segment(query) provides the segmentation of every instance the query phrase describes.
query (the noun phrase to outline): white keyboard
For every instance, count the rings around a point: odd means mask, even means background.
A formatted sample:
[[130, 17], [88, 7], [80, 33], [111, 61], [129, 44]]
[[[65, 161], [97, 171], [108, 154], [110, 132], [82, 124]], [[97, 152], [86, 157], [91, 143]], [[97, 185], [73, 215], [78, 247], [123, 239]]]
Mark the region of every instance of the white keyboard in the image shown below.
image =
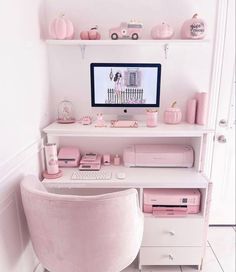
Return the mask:
[[74, 171], [71, 177], [72, 180], [108, 180], [112, 178], [112, 172], [106, 171]]

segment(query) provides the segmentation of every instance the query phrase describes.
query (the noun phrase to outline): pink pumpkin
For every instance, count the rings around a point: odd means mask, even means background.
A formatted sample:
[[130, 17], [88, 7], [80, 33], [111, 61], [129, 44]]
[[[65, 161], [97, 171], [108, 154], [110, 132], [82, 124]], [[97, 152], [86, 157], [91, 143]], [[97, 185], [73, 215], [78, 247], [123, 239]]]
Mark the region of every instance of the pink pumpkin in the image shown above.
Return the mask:
[[62, 40], [67, 39], [72, 39], [74, 35], [74, 27], [72, 22], [63, 15], [62, 15], [57, 18], [53, 19], [49, 26], [49, 32], [50, 36], [54, 39], [58, 39]]
[[97, 40], [101, 38], [100, 33], [96, 30], [98, 29], [92, 29], [90, 30], [89, 31], [89, 39], [92, 40]]
[[83, 40], [97, 40], [101, 39], [101, 36], [97, 29], [97, 25], [96, 27], [92, 28], [88, 31], [82, 31], [80, 34], [80, 38]]
[[174, 29], [169, 25], [167, 23], [163, 22], [162, 24], [154, 26], [151, 31], [151, 35], [152, 39], [171, 39], [173, 37], [174, 33]]
[[82, 31], [80, 34], [81, 41], [82, 40], [89, 40], [89, 35], [88, 31]]
[[174, 102], [171, 106], [171, 107], [166, 109], [164, 113], [164, 122], [168, 124], [177, 124], [181, 122], [182, 117], [182, 113], [180, 109], [176, 107], [175, 108], [176, 102]]
[[98, 27], [96, 26], [92, 28], [88, 31], [89, 33], [89, 39], [93, 40], [97, 40], [101, 38], [101, 36], [99, 32], [98, 31]]
[[194, 14], [194, 15], [192, 18], [192, 19], [185, 21], [182, 27], [181, 31], [181, 35], [183, 39], [202, 39], [205, 37], [206, 29], [206, 24], [203, 19], [198, 18], [198, 14]]

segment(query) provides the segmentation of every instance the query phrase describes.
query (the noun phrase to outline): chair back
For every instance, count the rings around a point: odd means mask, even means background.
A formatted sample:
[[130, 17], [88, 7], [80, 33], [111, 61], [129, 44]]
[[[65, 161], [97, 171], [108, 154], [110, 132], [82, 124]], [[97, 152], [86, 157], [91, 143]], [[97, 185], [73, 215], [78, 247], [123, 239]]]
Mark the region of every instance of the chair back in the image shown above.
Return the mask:
[[54, 194], [47, 192], [41, 182], [35, 176], [27, 176], [21, 183], [21, 190], [23, 205], [33, 246], [38, 259], [45, 268], [53, 272], [119, 272], [130, 264], [135, 259], [141, 245], [143, 230], [143, 216], [140, 210], [138, 202], [138, 194], [136, 189], [129, 189], [117, 192], [93, 196], [83, 196]]

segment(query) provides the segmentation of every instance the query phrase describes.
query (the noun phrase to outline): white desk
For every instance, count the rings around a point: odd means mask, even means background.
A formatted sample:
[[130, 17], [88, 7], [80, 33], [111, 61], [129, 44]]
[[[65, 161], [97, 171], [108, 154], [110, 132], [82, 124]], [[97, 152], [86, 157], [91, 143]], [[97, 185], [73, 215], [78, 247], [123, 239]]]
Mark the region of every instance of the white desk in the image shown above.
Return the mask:
[[[122, 152], [127, 145], [136, 143], [139, 144], [147, 143], [157, 144], [161, 143], [170, 144], [174, 143], [187, 144], [191, 145], [195, 152], [195, 162], [193, 168], [127, 168], [123, 166], [103, 166], [101, 170], [113, 172], [111, 180], [72, 180], [71, 177], [76, 168], [63, 168], [63, 177], [56, 179], [44, 179], [43, 184], [51, 191], [73, 194], [101, 193], [128, 188], [137, 188], [140, 200], [140, 206], [143, 207], [143, 189], [148, 188], [196, 188], [200, 190], [201, 194], [201, 205], [199, 214], [188, 215], [185, 217], [158, 218], [154, 217], [150, 214], [145, 214], [144, 231], [143, 240], [139, 256], [139, 268], [145, 265], [196, 265], [200, 269], [204, 255], [206, 244], [206, 231], [208, 224], [209, 210], [211, 195], [211, 184], [201, 173], [204, 167], [205, 155], [205, 144], [207, 137], [214, 131], [204, 126], [191, 125], [184, 123], [177, 126], [172, 126], [164, 124], [159, 124], [154, 128], [147, 128], [145, 124], [140, 122], [138, 128], [113, 128], [109, 127], [99, 128], [95, 128], [93, 124], [89, 126], [83, 126], [77, 123], [66, 125], [53, 123], [43, 130], [47, 135], [48, 142], [52, 142], [56, 143], [60, 146], [74, 145], [79, 147], [82, 153], [93, 151], [102, 154], [110, 153], [123, 155]], [[115, 175], [119, 172], [124, 172], [126, 177], [123, 179], [118, 179]]]

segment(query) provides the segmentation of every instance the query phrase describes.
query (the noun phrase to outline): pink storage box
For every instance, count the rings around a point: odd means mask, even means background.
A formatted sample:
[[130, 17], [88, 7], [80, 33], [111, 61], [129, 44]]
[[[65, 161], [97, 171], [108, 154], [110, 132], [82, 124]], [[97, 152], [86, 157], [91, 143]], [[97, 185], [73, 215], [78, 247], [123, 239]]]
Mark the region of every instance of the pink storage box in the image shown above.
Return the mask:
[[144, 189], [144, 205], [143, 209], [145, 213], [151, 213], [155, 216], [183, 216], [189, 214], [194, 214], [199, 213], [200, 209], [200, 205], [201, 195], [199, 189]]
[[58, 154], [58, 163], [60, 167], [77, 167], [79, 164], [80, 156], [80, 152], [78, 148], [76, 147], [61, 147]]

